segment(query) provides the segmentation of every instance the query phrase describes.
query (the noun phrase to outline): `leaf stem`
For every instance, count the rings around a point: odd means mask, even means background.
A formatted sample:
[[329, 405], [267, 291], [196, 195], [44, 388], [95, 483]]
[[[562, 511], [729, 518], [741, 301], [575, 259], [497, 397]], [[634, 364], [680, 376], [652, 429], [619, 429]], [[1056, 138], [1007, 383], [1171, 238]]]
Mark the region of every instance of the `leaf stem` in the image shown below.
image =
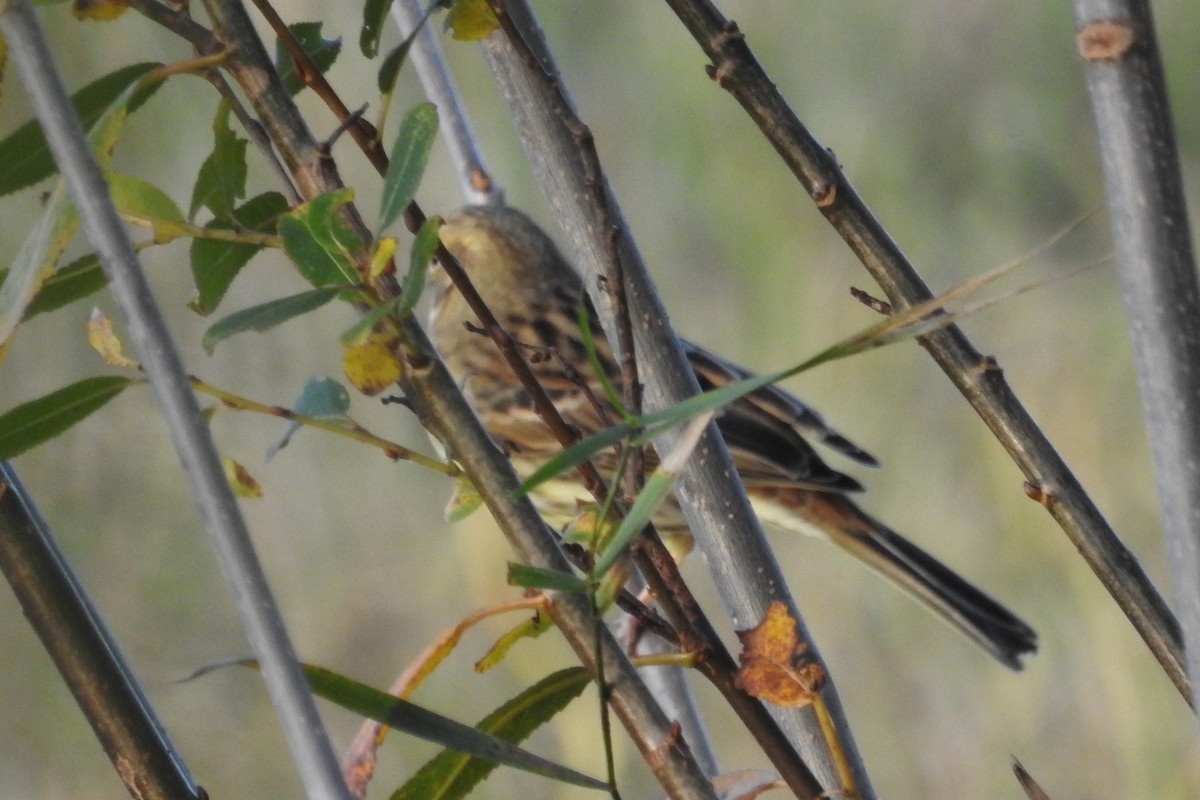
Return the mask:
[[462, 472], [456, 465], [440, 461], [412, 450], [397, 443], [378, 437], [354, 423], [348, 425], [302, 414], [280, 406], [269, 406], [213, 386], [194, 376], [188, 376], [194, 390], [216, 398], [225, 406], [237, 410], [250, 411], [282, 418], [325, 431], [381, 449], [387, 457], [393, 460], [407, 460], [450, 477], [458, 477]]

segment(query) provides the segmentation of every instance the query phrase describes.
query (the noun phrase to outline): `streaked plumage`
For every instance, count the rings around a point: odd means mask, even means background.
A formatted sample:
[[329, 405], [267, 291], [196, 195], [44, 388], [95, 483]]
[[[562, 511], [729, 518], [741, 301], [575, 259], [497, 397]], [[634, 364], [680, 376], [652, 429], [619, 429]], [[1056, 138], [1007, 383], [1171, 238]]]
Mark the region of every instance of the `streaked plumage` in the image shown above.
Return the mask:
[[[846, 494], [863, 490], [858, 481], [827, 466], [808, 442], [815, 441], [861, 464], [875, 466], [873, 457], [828, 426], [817, 413], [783, 390], [767, 386], [723, 410], [716, 419], [761, 520], [770, 526], [828, 538], [912, 594], [1005, 664], [1019, 670], [1021, 656], [1036, 649], [1036, 634], [1030, 627], [918, 547], [867, 515]], [[586, 436], [606, 425], [594, 404], [605, 397], [587, 359], [575, 316], [581, 303], [592, 313], [582, 282], [548, 237], [525, 215], [512, 209], [474, 207], [449, 220], [441, 230], [441, 239], [456, 256], [500, 324], [533, 355], [531, 367], [565, 419]], [[529, 398], [489, 338], [468, 327], [479, 323], [441, 270], [434, 268], [433, 281], [436, 291], [431, 320], [433, 340], [488, 430], [508, 450], [519, 473], [527, 476], [561, 448], [532, 410]], [[535, 502], [549, 523], [561, 527], [577, 515], [578, 503], [592, 500], [566, 475], [534, 495]], [[719, 387], [751, 373], [685, 341], [686, 353], [703, 389]], [[680, 509], [669, 502], [653, 521], [664, 536], [687, 537]], [[619, 377], [612, 354], [593, 315], [592, 327], [600, 359], [614, 383]], [[566, 359], [594, 390], [588, 398], [564, 370], [559, 359]]]

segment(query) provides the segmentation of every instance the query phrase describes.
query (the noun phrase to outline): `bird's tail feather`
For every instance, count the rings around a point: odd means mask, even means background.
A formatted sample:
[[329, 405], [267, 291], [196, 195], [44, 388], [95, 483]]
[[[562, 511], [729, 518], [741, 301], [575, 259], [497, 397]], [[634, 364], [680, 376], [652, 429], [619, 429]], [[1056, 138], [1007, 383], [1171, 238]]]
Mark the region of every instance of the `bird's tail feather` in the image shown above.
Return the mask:
[[1022, 668], [1021, 656], [1036, 651], [1038, 637], [1032, 628], [999, 603], [972, 585], [928, 553], [862, 511], [851, 500], [826, 496], [825, 501], [834, 501], [842, 514], [837, 532], [825, 530], [830, 539], [884, 575], [923, 602], [940, 616], [1014, 671]]

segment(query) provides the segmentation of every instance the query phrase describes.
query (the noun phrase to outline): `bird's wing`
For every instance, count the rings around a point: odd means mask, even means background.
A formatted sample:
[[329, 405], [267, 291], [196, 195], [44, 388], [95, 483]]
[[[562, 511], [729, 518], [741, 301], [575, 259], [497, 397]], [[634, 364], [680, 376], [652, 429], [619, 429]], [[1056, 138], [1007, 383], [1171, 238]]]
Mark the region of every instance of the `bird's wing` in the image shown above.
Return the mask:
[[[804, 437], [809, 437], [862, 464], [874, 466], [878, 463], [872, 456], [826, 424], [820, 415], [790, 394], [774, 386], [767, 386], [754, 391], [719, 412], [717, 422], [746, 484], [793, 486], [834, 491], [862, 491], [859, 482], [827, 466]], [[753, 376], [748, 371], [688, 342], [683, 342], [685, 351], [702, 389], [707, 391]]]

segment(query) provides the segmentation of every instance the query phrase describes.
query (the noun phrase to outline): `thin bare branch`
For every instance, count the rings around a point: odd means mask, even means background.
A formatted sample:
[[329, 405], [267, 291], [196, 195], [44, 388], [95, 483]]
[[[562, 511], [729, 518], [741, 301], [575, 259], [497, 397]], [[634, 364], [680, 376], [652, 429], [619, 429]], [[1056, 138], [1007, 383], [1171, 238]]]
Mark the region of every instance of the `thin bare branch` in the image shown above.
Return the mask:
[[[624, 222], [619, 208], [592, 153], [580, 150], [579, 124], [529, 7], [523, 2], [505, 2], [504, 7], [521, 41], [515, 46], [508, 36], [491, 36], [484, 42], [485, 52], [505, 98], [534, 173], [565, 229], [573, 263], [590, 279], [586, 282], [607, 330], [617, 330], [609, 297], [599, 289], [598, 276], [608, 276], [609, 254], [615, 241], [623, 269], [631, 316], [648, 323], [635, 326], [634, 334], [650, 407], [662, 407], [698, 392], [697, 380], [685, 360]], [[706, 458], [689, 460], [675, 488], [687, 520], [737, 628], [748, 628], [758, 623], [772, 600], [782, 600], [800, 618], [742, 487], [729, 477], [736, 474], [715, 427], [711, 427], [699, 446]], [[810, 710], [771, 709], [794, 749], [803, 754], [806, 766], [797, 764], [772, 738], [769, 728], [750, 728], [796, 793], [812, 791], [810, 768], [822, 786], [837, 788], [837, 772]], [[833, 715], [846, 738], [850, 759], [857, 765], [856, 784], [865, 799], [873, 796], [831, 681], [826, 690]], [[654, 444], [662, 452], [670, 451], [676, 434], [668, 433]], [[749, 717], [762, 711], [756, 700], [751, 707], [734, 705]], [[704, 674], [720, 680], [721, 665], [706, 665], [712, 669]], [[732, 690], [725, 695], [729, 703], [740, 703]], [[702, 614], [693, 619], [696, 625], [707, 624]], [[819, 659], [814, 643], [808, 652]], [[600, 193], [606, 202], [595, 202]]]
[[195, 800], [200, 793], [166, 735], [116, 645], [54, 541], [52, 533], [21, 484], [13, 467], [0, 461], [0, 570], [7, 578], [23, 610], [133, 797], [149, 800]]
[[[919, 340], [984, 421], [1033, 485], [1051, 499], [1044, 504], [1135, 627], [1181, 694], [1191, 703], [1179, 625], [1131, 551], [1127, 549], [1008, 385], [994, 359], [981, 355], [957, 326], [952, 326]], [[928, 300], [932, 293], [850, 184], [830, 152], [812, 137], [759, 65], [740, 31], [707, 0], [666, 0], [711, 60], [709, 75], [745, 108], [820, 210], [856, 254], [896, 307], [904, 307]]]
[[1200, 676], [1200, 367], [1200, 294], [1177, 149], [1162, 65], [1148, 2], [1074, 0], [1078, 45], [1092, 102], [1114, 240], [1144, 413], [1146, 418], [1166, 548], [1173, 579], [1192, 686]]
[[[437, 36], [430, 24], [424, 24], [417, 33], [409, 57], [428, 99], [437, 106], [439, 113], [439, 130], [448, 148], [462, 194], [468, 204], [488, 204], [502, 200], [504, 191], [495, 181], [487, 169], [453, 78], [448, 68]], [[425, 19], [426, 15], [422, 0], [394, 0], [391, 11], [393, 18], [403, 37], [411, 36], [417, 25]]]

